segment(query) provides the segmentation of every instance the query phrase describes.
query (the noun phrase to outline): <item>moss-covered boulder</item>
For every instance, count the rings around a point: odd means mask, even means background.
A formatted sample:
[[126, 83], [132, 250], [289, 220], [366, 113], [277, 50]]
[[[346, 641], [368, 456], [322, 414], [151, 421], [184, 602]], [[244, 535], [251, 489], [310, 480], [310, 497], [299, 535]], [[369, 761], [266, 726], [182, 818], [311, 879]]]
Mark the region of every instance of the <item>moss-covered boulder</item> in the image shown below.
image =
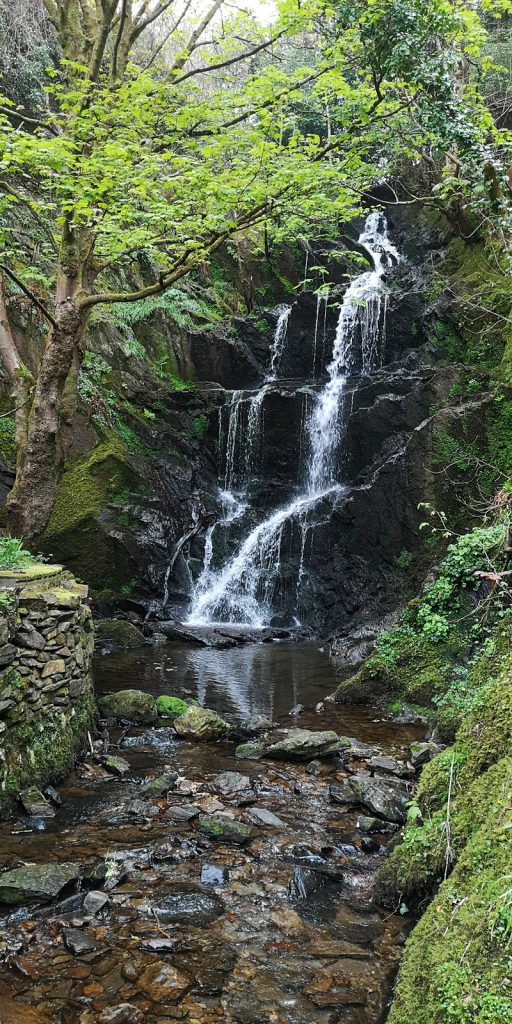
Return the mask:
[[405, 834], [378, 873], [375, 886], [383, 902], [394, 907], [399, 900], [410, 907], [425, 906], [427, 899], [434, 897], [406, 945], [395, 998], [389, 1019], [390, 1024], [436, 1024], [449, 1019], [461, 1024], [511, 1024], [510, 964], [512, 843], [512, 657], [508, 652], [508, 631], [500, 624], [471, 669], [472, 684], [488, 680], [474, 692], [453, 745], [435, 756], [423, 770]]
[[153, 724], [157, 719], [156, 702], [152, 695], [136, 689], [127, 689], [106, 695], [99, 695], [98, 700], [99, 708], [103, 716], [135, 724]]
[[225, 737], [230, 730], [230, 726], [215, 712], [208, 709], [193, 706], [187, 708], [187, 711], [176, 719], [174, 727], [178, 735], [183, 738], [195, 741], [214, 741]]
[[131, 623], [125, 620], [117, 619], [106, 619], [97, 623], [95, 632], [98, 641], [103, 645], [109, 645], [121, 648], [129, 649], [141, 646], [146, 642], [145, 638], [141, 630]]
[[178, 697], [167, 695], [161, 695], [156, 700], [156, 708], [158, 716], [175, 719], [186, 713], [189, 709], [189, 705], [184, 701]]
[[198, 827], [200, 832], [212, 839], [219, 842], [235, 845], [244, 845], [250, 841], [254, 834], [252, 828], [237, 820], [226, 817], [220, 814], [203, 816], [200, 820]]
[[[512, 758], [508, 757], [490, 770], [483, 785], [478, 787], [479, 812], [470, 827], [471, 834], [450, 877], [442, 883], [433, 900], [407, 942], [399, 976], [395, 999], [388, 1024], [436, 1024], [450, 1020], [464, 1024], [509, 1024], [512, 1019], [512, 996], [510, 979], [510, 945], [512, 906], [510, 879], [512, 875], [511, 812]], [[446, 835], [439, 855], [447, 857], [447, 839]], [[471, 801], [475, 807], [476, 790]]]
[[137, 568], [121, 538], [119, 524], [116, 520], [116, 501], [121, 491], [138, 485], [138, 475], [134, 466], [135, 459], [119, 436], [112, 432], [85, 456], [77, 459], [66, 466], [58, 487], [56, 504], [46, 531], [40, 541], [43, 552], [57, 552], [60, 559], [98, 592], [110, 591], [118, 593], [129, 587], [137, 576]]
[[256, 760], [256, 761], [261, 759], [264, 753], [264, 743], [255, 741], [248, 741], [248, 742], [240, 744], [235, 748], [235, 756], [241, 759]]
[[424, 638], [397, 629], [381, 639], [374, 654], [367, 659], [357, 673], [340, 683], [335, 692], [335, 701], [344, 704], [368, 704], [383, 707], [399, 699], [421, 706], [428, 706], [433, 697], [445, 691], [454, 653], [444, 644], [433, 643]]
[[333, 731], [316, 731], [301, 729], [291, 729], [283, 739], [271, 744], [265, 748], [265, 756], [277, 760], [305, 761], [317, 758], [329, 757], [339, 753], [342, 748], [343, 744], [339, 736]]

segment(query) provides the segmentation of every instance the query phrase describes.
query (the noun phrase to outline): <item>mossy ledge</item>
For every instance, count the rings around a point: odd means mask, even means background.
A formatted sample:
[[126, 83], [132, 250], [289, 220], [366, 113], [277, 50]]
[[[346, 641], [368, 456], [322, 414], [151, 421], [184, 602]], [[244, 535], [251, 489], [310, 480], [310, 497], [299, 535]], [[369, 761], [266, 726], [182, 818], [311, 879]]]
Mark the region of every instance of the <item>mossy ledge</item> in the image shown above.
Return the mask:
[[477, 704], [457, 734], [455, 744], [432, 761], [424, 770], [410, 821], [401, 840], [382, 869], [376, 883], [384, 903], [413, 905], [430, 896], [431, 902], [406, 944], [388, 1024], [500, 1024], [512, 1022], [512, 989], [510, 965], [512, 924], [512, 755], [512, 659], [508, 659], [497, 684], [490, 683], [480, 695]]
[[493, 654], [489, 654], [489, 641], [475, 663], [473, 677], [486, 680], [472, 698], [452, 744], [425, 766], [405, 831], [377, 876], [376, 887], [381, 900], [388, 906], [422, 910], [430, 902], [406, 944], [388, 1024], [512, 1024], [511, 948], [512, 924], [512, 688], [511, 619], [496, 628]]

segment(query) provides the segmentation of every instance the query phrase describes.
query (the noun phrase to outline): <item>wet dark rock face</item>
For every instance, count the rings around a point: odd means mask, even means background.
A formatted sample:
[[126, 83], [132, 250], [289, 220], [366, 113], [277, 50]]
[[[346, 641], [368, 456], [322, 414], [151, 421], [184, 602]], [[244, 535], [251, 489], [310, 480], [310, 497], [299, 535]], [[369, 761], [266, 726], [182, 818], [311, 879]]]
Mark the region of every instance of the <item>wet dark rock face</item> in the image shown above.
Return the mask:
[[[63, 479], [58, 507], [43, 545], [91, 583], [101, 613], [113, 605], [139, 625], [146, 617], [167, 620], [161, 631], [168, 637], [174, 621], [186, 619], [193, 587], [203, 567], [206, 529], [220, 516], [218, 486], [226, 486], [229, 409], [234, 390], [253, 395], [265, 379], [279, 310], [267, 310], [250, 317], [238, 317], [202, 330], [179, 331], [161, 317], [133, 329], [146, 351], [145, 358], [122, 356], [122, 341], [113, 328], [94, 329], [94, 352], [112, 366], [110, 384], [130, 409], [122, 417], [138, 439], [131, 451], [102, 440], [88, 412], [77, 417], [70, 456], [74, 459]], [[399, 605], [405, 577], [395, 562], [402, 552], [418, 553], [419, 502], [435, 498], [437, 482], [431, 471], [432, 436], [441, 416], [432, 410], [444, 406], [442, 417], [461, 416], [462, 406], [449, 410], [453, 371], [434, 367], [427, 322], [438, 313], [428, 308], [421, 270], [427, 255], [440, 244], [438, 237], [422, 235], [409, 213], [388, 213], [391, 238], [406, 258], [386, 272], [387, 296], [380, 369], [364, 378], [356, 357], [343, 397], [343, 429], [337, 457], [337, 480], [345, 485], [344, 493], [319, 503], [305, 542], [296, 520], [284, 524], [280, 571], [274, 585], [275, 625], [289, 627], [296, 619], [327, 634], [379, 622]], [[307, 290], [294, 299], [277, 378], [262, 397], [259, 438], [252, 454], [251, 478], [247, 491], [252, 511], [215, 540], [215, 565], [229, 559], [252, 527], [299, 492], [304, 483], [304, 425], [327, 375], [344, 287], [338, 275], [326, 303]], [[235, 433], [230, 488], [236, 492], [247, 454], [247, 400]], [[164, 350], [175, 375], [198, 382], [192, 392], [178, 392], [148, 369]], [[468, 409], [466, 423], [470, 433], [479, 430], [479, 411]], [[361, 226], [354, 223], [349, 234], [355, 239]]]

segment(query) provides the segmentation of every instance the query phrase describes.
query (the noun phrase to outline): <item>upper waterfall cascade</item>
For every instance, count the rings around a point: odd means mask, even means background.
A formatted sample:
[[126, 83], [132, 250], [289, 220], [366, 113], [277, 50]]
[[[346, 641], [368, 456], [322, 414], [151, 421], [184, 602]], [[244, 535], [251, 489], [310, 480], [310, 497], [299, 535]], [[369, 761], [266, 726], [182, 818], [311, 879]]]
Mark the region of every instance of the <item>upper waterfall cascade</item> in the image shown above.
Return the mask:
[[[356, 373], [367, 374], [381, 367], [384, 359], [388, 293], [384, 281], [386, 270], [402, 258], [388, 236], [385, 218], [380, 212], [370, 212], [358, 240], [358, 245], [368, 253], [373, 266], [356, 277], [346, 290], [340, 310], [326, 383], [307, 389], [302, 439], [297, 438], [297, 492], [263, 520], [254, 525], [255, 510], [251, 507], [249, 492], [263, 428], [263, 403], [272, 391], [279, 387], [279, 369], [286, 343], [291, 307], [279, 307], [268, 370], [260, 388], [254, 392], [234, 391], [220, 415], [220, 436], [225, 435], [223, 486], [219, 493], [222, 514], [206, 533], [203, 568], [194, 586], [188, 624], [209, 625], [220, 622], [260, 627], [269, 624], [280, 609], [281, 559], [283, 545], [289, 545], [291, 532], [298, 531], [296, 578], [292, 582], [297, 622], [305, 570], [306, 545], [319, 509], [341, 497], [344, 490], [340, 468], [343, 446], [346, 386], [348, 377]], [[236, 551], [217, 564], [215, 557], [215, 538], [229, 532], [236, 521], [242, 526], [246, 517], [249, 526]], [[327, 298], [318, 299], [313, 350], [312, 382], [315, 378], [321, 302], [325, 300], [324, 319], [324, 343]], [[221, 429], [227, 414], [227, 430]]]

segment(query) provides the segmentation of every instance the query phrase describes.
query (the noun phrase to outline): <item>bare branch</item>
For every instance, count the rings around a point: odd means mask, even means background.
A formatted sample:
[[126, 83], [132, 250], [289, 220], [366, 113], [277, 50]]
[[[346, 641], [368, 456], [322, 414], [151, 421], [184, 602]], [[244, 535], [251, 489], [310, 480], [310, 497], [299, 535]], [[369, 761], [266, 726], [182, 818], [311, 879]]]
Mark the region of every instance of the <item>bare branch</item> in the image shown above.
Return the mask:
[[193, 69], [174, 80], [174, 84], [178, 84], [194, 76], [204, 73], [225, 68], [244, 60], [268, 48], [285, 34], [285, 29], [281, 31], [269, 39], [255, 46], [251, 49], [223, 61]]
[[192, 33], [186, 45], [182, 54], [175, 61], [170, 70], [170, 75], [180, 70], [184, 67], [204, 32], [224, 3], [224, 0], [216, 0], [206, 13], [204, 17], [197, 27]]
[[57, 329], [57, 324], [55, 320], [46, 308], [28, 287], [4, 264], [0, 262], [0, 269], [11, 279], [39, 310], [54, 328]]
[[9, 117], [16, 117], [21, 122], [20, 127], [25, 123], [40, 127], [52, 133], [54, 135], [58, 137], [59, 133], [55, 127], [47, 122], [28, 116], [16, 109], [0, 105], [0, 113], [7, 115]]

